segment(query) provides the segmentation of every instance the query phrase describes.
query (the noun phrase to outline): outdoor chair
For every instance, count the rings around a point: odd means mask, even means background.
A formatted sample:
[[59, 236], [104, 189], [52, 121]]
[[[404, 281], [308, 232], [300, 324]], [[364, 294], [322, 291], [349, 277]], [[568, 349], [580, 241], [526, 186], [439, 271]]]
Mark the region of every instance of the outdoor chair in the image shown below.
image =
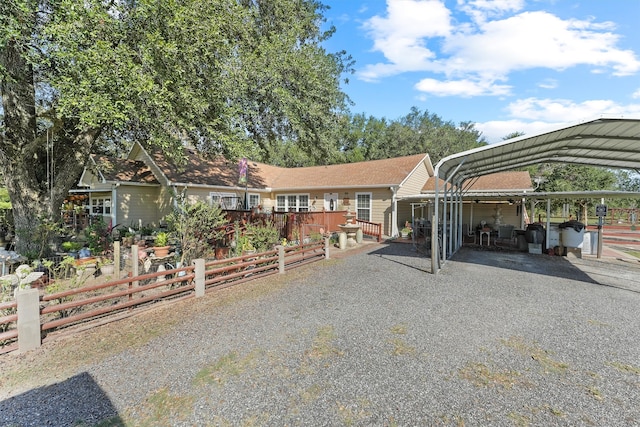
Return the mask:
[[501, 242], [508, 241], [510, 246], [515, 240], [515, 230], [514, 232], [515, 227], [512, 225], [502, 225], [498, 227], [498, 235], [496, 239], [496, 243]]

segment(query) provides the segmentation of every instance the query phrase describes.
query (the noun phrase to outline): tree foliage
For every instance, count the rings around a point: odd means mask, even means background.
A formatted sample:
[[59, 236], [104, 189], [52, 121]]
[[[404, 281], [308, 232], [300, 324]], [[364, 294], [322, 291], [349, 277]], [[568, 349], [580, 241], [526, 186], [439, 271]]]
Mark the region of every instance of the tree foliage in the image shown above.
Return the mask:
[[114, 149], [133, 140], [158, 147], [179, 162], [182, 145], [189, 144], [204, 153], [268, 160], [283, 140], [303, 150], [313, 160], [325, 158], [332, 147], [332, 133], [346, 109], [347, 97], [340, 89], [340, 75], [350, 71], [351, 62], [344, 52], [326, 53], [320, 44], [333, 33], [321, 31], [324, 7], [316, 0], [180, 0], [131, 0], [115, 1], [93, 0], [5, 0], [0, 3], [0, 88], [2, 95], [0, 130], [0, 161], [8, 167], [3, 175], [13, 206], [19, 249], [28, 247], [40, 217], [53, 218], [92, 153]]
[[426, 111], [420, 111], [414, 106], [407, 115], [396, 120], [388, 121], [384, 118], [380, 119], [359, 114], [352, 117], [348, 124], [343, 124], [343, 131], [339, 138], [344, 161], [356, 161], [382, 159], [428, 152], [434, 164], [445, 156], [458, 152], [478, 147], [487, 144], [472, 122], [463, 122], [457, 125], [450, 121], [445, 121], [437, 115]]

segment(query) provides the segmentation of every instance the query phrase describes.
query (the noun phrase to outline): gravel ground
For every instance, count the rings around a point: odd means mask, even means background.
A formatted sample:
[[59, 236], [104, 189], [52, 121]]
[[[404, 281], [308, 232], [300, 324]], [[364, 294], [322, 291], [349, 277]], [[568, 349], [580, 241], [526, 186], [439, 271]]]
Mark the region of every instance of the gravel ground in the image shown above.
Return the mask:
[[[174, 306], [172, 313], [179, 318], [159, 336], [83, 364], [67, 373], [62, 367], [50, 378], [25, 380], [21, 385], [0, 385], [0, 426], [126, 425], [375, 426], [459, 425], [536, 426], [563, 425], [625, 426], [640, 425], [640, 273], [635, 267], [542, 255], [462, 249], [436, 276], [427, 273], [431, 263], [407, 244], [371, 244], [344, 257], [306, 266], [282, 279], [264, 278], [251, 285], [260, 290], [220, 303], [220, 292]], [[8, 365], [39, 364], [47, 346], [80, 346], [82, 339], [76, 338], [47, 345], [27, 356], [1, 356], [15, 359]], [[226, 297], [242, 291], [233, 288], [222, 291]], [[141, 324], [151, 318], [143, 315], [134, 318]]]

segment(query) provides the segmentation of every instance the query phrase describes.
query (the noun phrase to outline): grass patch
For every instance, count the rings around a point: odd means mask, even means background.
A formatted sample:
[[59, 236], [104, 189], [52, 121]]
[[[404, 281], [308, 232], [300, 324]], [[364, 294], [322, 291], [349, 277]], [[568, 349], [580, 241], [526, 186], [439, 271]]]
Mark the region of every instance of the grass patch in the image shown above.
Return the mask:
[[239, 357], [235, 351], [221, 357], [211, 365], [203, 368], [197, 373], [193, 381], [195, 385], [212, 384], [224, 385], [230, 377], [239, 376], [247, 370], [255, 365], [258, 355], [258, 351], [254, 351], [243, 357]]
[[416, 353], [416, 349], [408, 344], [403, 340], [395, 338], [397, 339], [390, 340], [390, 342], [393, 346], [392, 354], [397, 356], [404, 355], [412, 355]]
[[598, 388], [594, 386], [587, 386], [586, 389], [587, 393], [594, 398], [599, 401], [602, 401], [604, 398], [602, 394]]
[[337, 403], [337, 410], [340, 418], [345, 426], [361, 425], [363, 420], [371, 416], [370, 408], [372, 407], [371, 402], [365, 399], [358, 399], [358, 401], [354, 403], [348, 404]]
[[520, 427], [526, 427], [530, 425], [531, 424], [531, 420], [528, 416], [514, 412], [510, 412], [507, 416], [510, 420], [511, 419], [514, 425]]
[[167, 388], [162, 388], [150, 394], [140, 405], [136, 406], [135, 410], [128, 410], [125, 419], [125, 425], [134, 425], [143, 427], [150, 426], [169, 426], [174, 425], [179, 421], [184, 421], [192, 412], [193, 405], [195, 400], [193, 396], [179, 396], [170, 394]]
[[481, 363], [469, 363], [458, 371], [460, 378], [470, 381], [473, 384], [478, 387], [500, 387], [506, 389], [510, 389], [515, 385], [521, 382], [520, 378], [521, 374], [514, 371], [499, 371], [493, 370]]
[[632, 365], [624, 364], [617, 362], [607, 362], [606, 364], [613, 367], [618, 370], [622, 372], [636, 374], [636, 375], [640, 375], [640, 367], [637, 367]]
[[398, 335], [406, 335], [407, 333], [407, 326], [405, 323], [401, 323], [401, 324], [394, 325], [391, 329], [391, 333]]
[[568, 364], [555, 360], [550, 356], [552, 353], [539, 347], [538, 345], [526, 343], [522, 337], [511, 337], [506, 340], [501, 340], [502, 344], [517, 351], [522, 355], [530, 357], [534, 360], [539, 363], [546, 373], [550, 372], [557, 373], [564, 373], [568, 368]]
[[640, 251], [630, 250], [623, 250], [623, 252], [634, 257], [639, 258], [640, 258]]
[[333, 356], [339, 356], [343, 354], [338, 348], [333, 345], [333, 341], [336, 338], [333, 326], [325, 326], [319, 329], [313, 341], [311, 350], [307, 351], [306, 353], [308, 357], [316, 359], [327, 358]]

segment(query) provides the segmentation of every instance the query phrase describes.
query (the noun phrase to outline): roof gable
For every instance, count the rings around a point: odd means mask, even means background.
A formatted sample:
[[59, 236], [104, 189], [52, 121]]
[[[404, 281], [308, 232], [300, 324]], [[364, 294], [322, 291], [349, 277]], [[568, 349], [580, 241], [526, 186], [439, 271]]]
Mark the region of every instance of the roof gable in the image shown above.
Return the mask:
[[283, 169], [281, 174], [273, 179], [273, 188], [283, 189], [292, 188], [354, 187], [364, 187], [368, 186], [375, 187], [399, 185], [410, 175], [421, 162], [426, 161], [430, 163], [426, 154], [418, 154], [411, 156], [351, 163], [332, 165]]
[[151, 171], [148, 165], [141, 161], [134, 160], [120, 159], [114, 157], [102, 156], [92, 156], [92, 160], [95, 166], [95, 175], [106, 182], [144, 183], [147, 184], [160, 184]]
[[[466, 180], [463, 184], [464, 191], [472, 191], [476, 192], [481, 191], [533, 191], [532, 184], [529, 172], [525, 171], [505, 171], [486, 175]], [[435, 192], [435, 187], [436, 177], [430, 177], [423, 188], [423, 192], [431, 193]], [[438, 179], [440, 186], [440, 191], [442, 191], [442, 179]], [[450, 188], [450, 183], [447, 187]]]
[[[428, 170], [433, 170], [428, 155], [418, 154], [411, 156], [335, 165], [288, 168], [278, 167], [258, 162], [248, 161], [248, 187], [254, 189], [294, 190], [307, 188], [346, 187], [368, 187], [399, 185], [410, 175], [421, 162], [426, 162]], [[149, 152], [149, 157], [171, 184], [215, 186], [236, 188], [240, 186], [238, 164], [221, 157], [206, 159], [193, 150], [185, 149], [186, 163], [184, 167], [178, 167], [168, 161], [160, 151]]]

